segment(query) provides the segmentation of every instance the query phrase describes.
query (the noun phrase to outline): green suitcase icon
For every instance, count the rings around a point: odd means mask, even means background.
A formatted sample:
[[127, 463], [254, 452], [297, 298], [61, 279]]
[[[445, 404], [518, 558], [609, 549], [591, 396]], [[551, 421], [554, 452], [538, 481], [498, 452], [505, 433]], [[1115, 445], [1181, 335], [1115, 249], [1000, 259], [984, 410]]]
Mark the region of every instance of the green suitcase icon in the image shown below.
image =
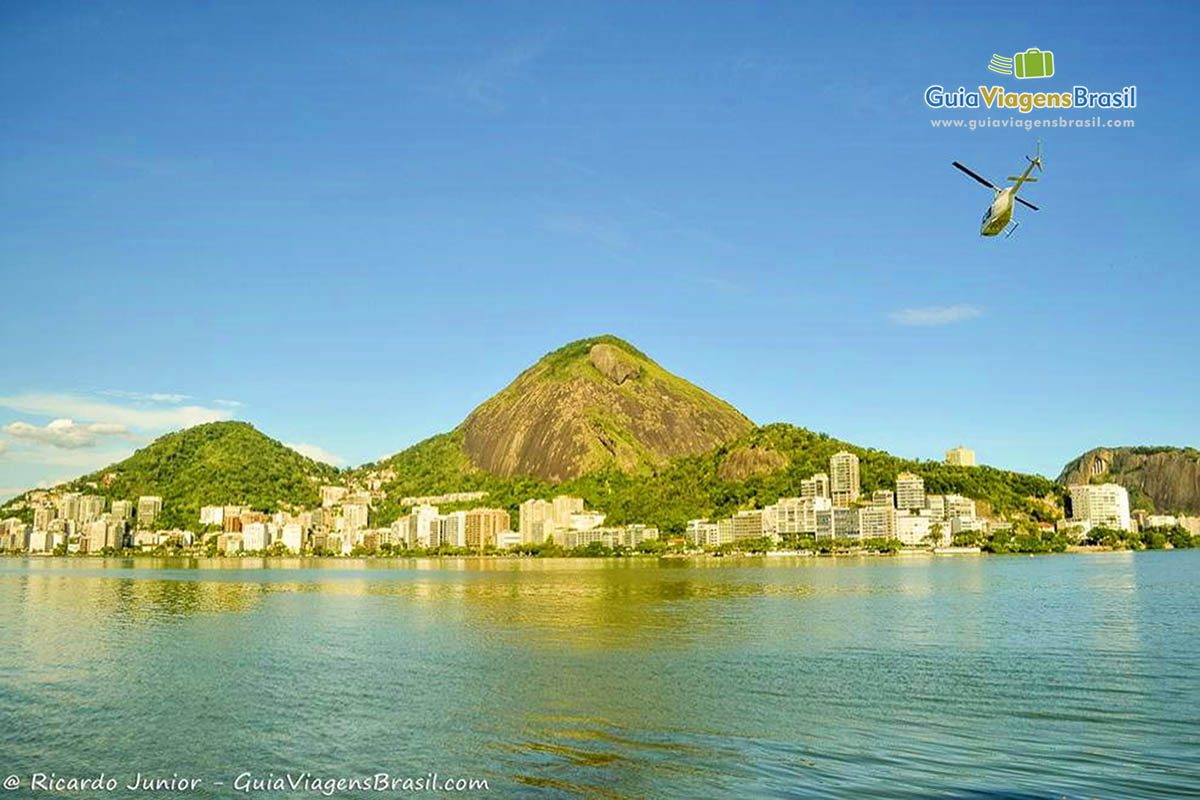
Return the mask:
[[1054, 60], [1052, 51], [1041, 51], [1036, 48], [1031, 48], [1023, 53], [1018, 53], [1014, 55], [1015, 76], [1020, 79], [1051, 77], [1054, 73]]

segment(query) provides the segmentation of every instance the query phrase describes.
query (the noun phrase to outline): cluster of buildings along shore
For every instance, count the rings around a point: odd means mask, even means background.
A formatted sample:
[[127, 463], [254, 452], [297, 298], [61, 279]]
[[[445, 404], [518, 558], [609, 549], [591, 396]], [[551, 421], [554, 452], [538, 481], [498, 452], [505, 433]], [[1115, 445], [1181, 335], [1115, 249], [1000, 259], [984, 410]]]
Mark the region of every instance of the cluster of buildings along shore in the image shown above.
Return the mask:
[[[99, 553], [131, 548], [149, 550], [167, 547], [216, 549], [221, 554], [272, 552], [344, 554], [449, 547], [477, 552], [554, 542], [567, 550], [592, 544], [633, 549], [660, 536], [658, 528], [640, 523], [606, 527], [604, 513], [586, 509], [582, 498], [568, 495], [528, 499], [519, 505], [517, 530], [512, 530], [510, 512], [501, 508], [475, 508], [440, 513], [438, 505], [483, 502], [487, 492], [463, 492], [400, 499], [409, 512], [386, 527], [368, 527], [371, 504], [386, 497], [380, 487], [391, 476], [375, 475], [365, 490], [330, 485], [320, 487], [321, 507], [314, 509], [290, 509], [269, 514], [239, 505], [209, 505], [199, 509], [200, 532], [155, 527], [164, 507], [161, 496], [142, 496], [133, 501], [80, 492], [34, 491], [16, 508], [33, 507], [31, 526], [14, 516], [0, 521], [0, 551], [39, 553]], [[695, 547], [714, 548], [762, 538], [776, 544], [799, 537], [855, 543], [867, 540], [897, 540], [905, 546], [945, 547], [966, 531], [989, 534], [1012, 526], [1011, 522], [978, 516], [975, 501], [958, 494], [927, 494], [923, 478], [910, 472], [897, 475], [894, 489], [879, 489], [866, 496], [861, 493], [859, 458], [844, 450], [830, 457], [829, 470], [800, 481], [800, 496], [781, 498], [765, 508], [739, 511], [728, 519], [688, 521], [685, 536]], [[1181, 525], [1200, 537], [1200, 518], [1130, 513], [1128, 491], [1116, 484], [1070, 485], [1071, 515], [1044, 529], [1065, 531], [1078, 540], [1095, 527], [1130, 530]], [[947, 465], [975, 466], [974, 453], [961, 446], [945, 453]]]

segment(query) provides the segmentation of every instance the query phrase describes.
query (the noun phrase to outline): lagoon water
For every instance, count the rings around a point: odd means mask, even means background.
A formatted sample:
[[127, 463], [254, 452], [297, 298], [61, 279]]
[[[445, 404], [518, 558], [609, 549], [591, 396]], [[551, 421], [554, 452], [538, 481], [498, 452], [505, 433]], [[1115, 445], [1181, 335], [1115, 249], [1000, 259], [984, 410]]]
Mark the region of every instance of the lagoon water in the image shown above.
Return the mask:
[[[1051, 556], [712, 560], [181, 561], [0, 558], [0, 773], [19, 775], [25, 788], [32, 772], [81, 777], [194, 776], [204, 781], [192, 794], [164, 793], [139, 796], [236, 797], [237, 774], [331, 777], [374, 775], [485, 779], [496, 797], [739, 797], [1174, 798], [1200, 795], [1200, 551]], [[78, 790], [60, 796], [129, 796]], [[404, 796], [353, 791], [339, 796]]]

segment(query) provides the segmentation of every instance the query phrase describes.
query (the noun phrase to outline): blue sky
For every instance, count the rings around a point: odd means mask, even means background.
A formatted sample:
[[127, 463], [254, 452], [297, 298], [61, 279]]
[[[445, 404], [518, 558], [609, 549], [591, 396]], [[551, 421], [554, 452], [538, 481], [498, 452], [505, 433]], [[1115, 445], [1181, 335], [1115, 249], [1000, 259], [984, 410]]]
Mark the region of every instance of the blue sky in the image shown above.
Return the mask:
[[[1077, 452], [1099, 444], [1198, 444], [1196, 201], [1198, 7], [1188, 4], [1077, 6], [950, 4], [917, 12], [879, 3], [812, 9], [802, 4], [418, 3], [289, 4], [9, 3], [0, 12], [0, 298], [0, 497], [102, 466], [166, 430], [210, 419], [245, 418], [270, 435], [345, 464], [373, 460], [450, 427], [544, 352], [579, 337], [610, 331], [764, 423], [784, 420], [909, 457], [933, 457], [961, 442], [988, 464], [1052, 475]], [[1019, 117], [1013, 112], [934, 113], [921, 100], [930, 83], [1029, 90], [1138, 87], [1138, 109], [1103, 115], [1135, 119], [1134, 130], [932, 130], [932, 117]], [[1009, 241], [977, 236], [988, 192], [949, 167], [955, 158], [998, 180], [1019, 169], [1041, 135], [1047, 172], [1027, 196], [1041, 207]], [[1022, 82], [986, 71], [989, 57], [1035, 46], [1055, 52], [1056, 78]]]

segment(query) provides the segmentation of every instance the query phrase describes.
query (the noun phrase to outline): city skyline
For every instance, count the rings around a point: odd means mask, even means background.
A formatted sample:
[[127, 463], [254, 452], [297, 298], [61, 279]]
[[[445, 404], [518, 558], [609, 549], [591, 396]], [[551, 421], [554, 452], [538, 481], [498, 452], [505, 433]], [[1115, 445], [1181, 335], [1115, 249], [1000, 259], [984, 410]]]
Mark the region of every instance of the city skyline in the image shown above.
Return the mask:
[[[917, 10], [889, 23], [889, 36], [859, 53], [860, 19], [850, 10], [828, 10], [817, 25], [797, 6], [708, 7], [685, 25], [634, 7], [497, 8], [485, 20], [464, 5], [359, 9], [354, 14], [267, 4], [258, 8], [22, 8], [0, 28], [0, 94], [18, 111], [0, 136], [0, 255], [8, 303], [0, 325], [0, 497], [89, 473], [169, 430], [216, 419], [245, 419], [272, 437], [339, 466], [367, 463], [449, 428], [549, 349], [584, 336], [611, 331], [760, 423], [784, 421], [909, 458], [937, 459], [958, 444], [977, 451], [979, 463], [1054, 477], [1066, 461], [1097, 445], [1196, 445], [1193, 402], [1200, 376], [1180, 367], [1179, 349], [1200, 332], [1181, 300], [1200, 295], [1188, 190], [1199, 163], [1189, 144], [1197, 113], [1186, 70], [1162, 70], [1161, 63], [1189, 63], [1197, 10], [1155, 6], [1113, 31], [1103, 10], [1087, 19], [1042, 19], [1033, 38], [1024, 14], [995, 20], [982, 9]], [[921, 97], [931, 83], [1027, 85], [987, 71], [988, 57], [1037, 46], [1054, 51], [1057, 76], [1098, 88], [1140, 87], [1133, 130], [931, 129], [932, 113]], [[1046, 171], [1027, 196], [1041, 207], [1011, 240], [981, 241], [977, 229], [984, 196], [949, 165], [957, 159], [996, 179], [1021, 162], [1042, 136]], [[938, 60], [913, 59], [913, 42], [932, 42], [937, 30]], [[1171, 376], [1169, 389], [1126, 390]]]

